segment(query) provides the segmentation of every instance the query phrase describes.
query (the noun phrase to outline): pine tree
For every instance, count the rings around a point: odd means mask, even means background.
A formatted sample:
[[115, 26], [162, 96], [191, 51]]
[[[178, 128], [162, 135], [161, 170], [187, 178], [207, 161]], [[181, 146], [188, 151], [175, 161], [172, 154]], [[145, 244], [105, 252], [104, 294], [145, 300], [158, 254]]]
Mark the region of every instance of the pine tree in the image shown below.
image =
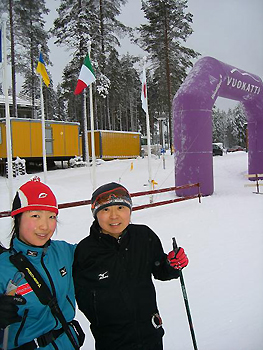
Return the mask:
[[212, 112], [213, 122], [213, 142], [223, 142], [224, 146], [227, 148], [239, 145], [239, 146], [244, 147], [246, 146], [246, 135], [247, 121], [245, 112], [241, 103], [239, 103], [233, 110], [229, 109], [227, 113], [217, 108], [217, 109], [214, 108]]
[[14, 29], [13, 10], [13, 0], [9, 0], [8, 4], [9, 6], [9, 12], [10, 32], [10, 36], [11, 50], [10, 54], [11, 58], [11, 65], [12, 85], [12, 96], [13, 100], [12, 113], [14, 117], [18, 116], [17, 110], [16, 95], [16, 71], [15, 56], [15, 52], [14, 33]]
[[73, 94], [76, 84], [76, 75], [77, 73], [73, 63], [72, 64], [72, 60], [63, 70], [61, 86], [61, 95], [63, 96], [65, 107], [66, 105], [66, 112], [68, 120], [81, 122], [82, 114], [82, 105], [80, 102], [80, 97]]
[[[39, 56], [39, 45], [40, 45], [46, 65], [50, 64], [49, 57], [49, 50], [47, 45], [48, 35], [44, 28], [45, 23], [43, 17], [44, 14], [48, 14], [49, 10], [46, 8], [44, 0], [33, 1], [29, 0], [18, 0], [14, 2], [14, 18], [15, 28], [14, 32], [16, 49], [16, 63], [17, 71], [21, 73], [25, 78], [21, 93], [31, 98], [33, 109], [35, 109], [36, 103], [36, 95], [40, 93], [38, 91], [37, 76], [35, 72]], [[49, 98], [49, 91], [45, 92], [45, 86], [44, 89], [44, 97], [47, 101]]]
[[[44, 29], [44, 22], [43, 15], [48, 13], [49, 11], [45, 6], [45, 0], [34, 1], [26, 0], [2, 0], [0, 7], [0, 14], [8, 9], [9, 13], [9, 24], [8, 29], [11, 45], [10, 57], [12, 68], [12, 84], [13, 106], [13, 115], [17, 117], [16, 104], [16, 76], [19, 72], [25, 79], [19, 96], [30, 98], [33, 106], [33, 117], [37, 115], [36, 106], [36, 97], [39, 93], [39, 87], [36, 82], [37, 78], [35, 71], [39, 55], [38, 46], [41, 45], [46, 64], [50, 64], [48, 57], [49, 51], [47, 46], [48, 34]], [[44, 94], [44, 98], [49, 100], [51, 91], [47, 90]], [[49, 101], [45, 101], [46, 105]]]
[[168, 115], [170, 136], [170, 146], [172, 146], [172, 136], [171, 105], [172, 97], [180, 86], [187, 74], [187, 69], [192, 66], [191, 59], [199, 56], [194, 50], [184, 47], [182, 44], [192, 33], [191, 25], [193, 16], [189, 13], [184, 12], [187, 8], [187, 0], [150, 0], [146, 1], [142, 1], [142, 8], [149, 23], [139, 26], [139, 31], [140, 37], [136, 41], [142, 49], [149, 53], [148, 57], [152, 65], [152, 76], [153, 88], [149, 83], [149, 98], [150, 116], [153, 112], [151, 105], [153, 100], [150, 100], [151, 93], [150, 90], [155, 90], [152, 94], [158, 95], [160, 104], [154, 103], [154, 110], [159, 114], [164, 112]]
[[230, 135], [230, 146], [234, 146], [238, 145], [242, 147], [246, 147], [246, 133], [247, 121], [245, 112], [240, 102], [233, 110], [229, 110], [228, 115], [229, 118], [228, 129]]
[[225, 111], [218, 109], [220, 108], [215, 109], [215, 106], [212, 111], [213, 129], [213, 142], [221, 142], [225, 145], [223, 146], [228, 146], [227, 133], [227, 124], [228, 120], [227, 115]]
[[[129, 30], [116, 18], [120, 13], [120, 7], [128, 0], [81, 0], [77, 1], [69, 0], [62, 0], [58, 12], [58, 18], [55, 20], [52, 32], [57, 38], [55, 43], [66, 45], [69, 49], [73, 49], [73, 58], [67, 67], [67, 75], [70, 74], [73, 79], [74, 83], [76, 83], [80, 68], [88, 51], [88, 43], [91, 42], [91, 61], [96, 73], [96, 80], [95, 84], [96, 88], [95, 103], [94, 107], [96, 123], [104, 127], [110, 127], [108, 91], [109, 92], [110, 81], [107, 75], [110, 69], [105, 70], [110, 64], [109, 57], [115, 48], [120, 45], [118, 35], [123, 35]], [[62, 86], [68, 90], [67, 82], [63, 81]], [[80, 105], [79, 101], [80, 97], [74, 99]], [[79, 110], [77, 106], [74, 110]]]
[[67, 120], [66, 108], [64, 99], [62, 89], [61, 84], [59, 84], [57, 85], [56, 98], [56, 102], [57, 100], [55, 114], [58, 120], [68, 121]]
[[110, 102], [109, 107], [111, 118], [111, 122], [113, 130], [119, 130], [134, 131], [138, 129], [135, 128], [136, 102], [136, 97], [140, 88], [140, 82], [138, 74], [134, 67], [134, 65], [139, 59], [128, 54], [125, 55], [120, 58], [116, 50], [113, 50], [110, 55], [108, 60], [109, 64], [106, 68], [107, 75], [111, 83], [109, 90]]
[[[139, 61], [138, 57], [129, 55], [128, 53], [121, 58], [121, 80], [122, 78], [121, 87], [121, 93], [124, 109], [126, 106], [126, 131], [137, 131], [140, 124], [140, 120], [137, 116], [137, 102], [140, 98], [139, 92], [141, 88], [141, 84], [138, 73], [134, 67], [135, 64]], [[140, 110], [141, 112], [141, 105]]]

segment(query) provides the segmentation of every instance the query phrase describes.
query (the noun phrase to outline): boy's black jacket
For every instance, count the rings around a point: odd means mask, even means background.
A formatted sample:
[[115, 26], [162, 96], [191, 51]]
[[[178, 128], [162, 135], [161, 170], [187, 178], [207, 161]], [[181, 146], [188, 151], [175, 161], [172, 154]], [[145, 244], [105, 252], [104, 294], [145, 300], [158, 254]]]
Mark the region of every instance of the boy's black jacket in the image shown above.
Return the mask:
[[160, 340], [164, 333], [162, 327], [155, 329], [152, 324], [152, 315], [158, 312], [155, 289], [152, 280], [152, 275], [158, 280], [167, 280], [179, 277], [179, 272], [170, 267], [166, 261], [167, 256], [164, 252], [158, 236], [147, 226], [130, 224], [118, 240], [109, 235], [101, 233], [96, 219], [90, 229], [90, 235], [81, 241], [76, 248], [73, 272], [77, 301], [79, 308], [91, 323], [91, 330], [95, 338], [97, 350], [112, 350], [149, 349]]

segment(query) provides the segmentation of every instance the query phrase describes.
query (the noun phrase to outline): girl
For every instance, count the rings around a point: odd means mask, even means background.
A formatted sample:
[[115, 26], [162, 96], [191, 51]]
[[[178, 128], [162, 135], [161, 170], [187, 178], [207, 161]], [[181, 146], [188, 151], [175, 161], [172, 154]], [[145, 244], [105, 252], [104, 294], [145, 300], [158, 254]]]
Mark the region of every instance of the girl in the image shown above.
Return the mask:
[[[8, 330], [8, 344], [6, 348], [11, 349], [28, 350], [37, 348], [48, 350], [54, 349], [65, 350], [79, 349], [83, 342], [83, 333], [77, 321], [73, 320], [75, 315], [75, 301], [72, 274], [72, 265], [75, 246], [62, 241], [55, 241], [51, 240], [57, 225], [58, 206], [56, 198], [50, 188], [35, 177], [34, 179], [26, 183], [19, 188], [14, 199], [11, 214], [14, 219], [14, 225], [9, 249], [4, 250], [0, 255], [0, 329], [5, 329], [6, 335]], [[25, 269], [30, 271], [40, 290], [47, 285], [50, 291], [52, 295], [52, 302], [57, 309], [53, 312], [49, 306], [42, 303], [23, 273], [18, 271], [11, 261], [18, 253], [27, 258], [43, 279], [43, 283], [36, 278], [37, 274], [29, 266]], [[7, 341], [6, 336], [3, 343]]]

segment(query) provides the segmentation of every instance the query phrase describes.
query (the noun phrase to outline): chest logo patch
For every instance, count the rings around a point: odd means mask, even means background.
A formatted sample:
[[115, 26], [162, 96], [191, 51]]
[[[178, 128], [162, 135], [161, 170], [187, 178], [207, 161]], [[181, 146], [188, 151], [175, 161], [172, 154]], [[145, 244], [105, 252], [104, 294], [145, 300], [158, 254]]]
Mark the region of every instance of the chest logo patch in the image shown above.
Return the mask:
[[63, 276], [67, 275], [67, 271], [65, 266], [59, 270], [62, 277], [65, 277]]
[[27, 255], [30, 256], [36, 257], [38, 254], [38, 252], [37, 251], [27, 250]]
[[98, 275], [99, 280], [100, 280], [104, 279], [109, 278], [108, 271], [105, 271], [105, 272]]

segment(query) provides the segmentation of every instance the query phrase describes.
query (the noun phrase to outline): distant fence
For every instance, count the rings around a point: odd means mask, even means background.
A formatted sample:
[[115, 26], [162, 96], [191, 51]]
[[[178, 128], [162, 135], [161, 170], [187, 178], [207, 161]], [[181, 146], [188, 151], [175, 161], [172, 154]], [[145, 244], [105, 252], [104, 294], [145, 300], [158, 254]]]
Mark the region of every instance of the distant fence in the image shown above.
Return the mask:
[[[194, 184], [189, 184], [181, 186], [172, 187], [161, 189], [145, 191], [139, 192], [131, 193], [131, 197], [136, 197], [155, 194], [184, 189], [195, 187], [198, 187], [198, 194], [190, 196], [181, 197], [170, 200], [156, 202], [133, 207], [132, 210], [133, 211], [139, 210], [152, 207], [169, 204], [186, 200], [191, 199], [197, 198], [199, 199], [199, 203], [201, 203], [200, 183], [196, 183]], [[80, 206], [87, 205], [91, 204], [91, 200], [81, 200], [83, 201], [78, 201], [59, 204], [57, 208], [61, 209]], [[0, 212], [0, 218], [8, 217], [11, 215], [11, 211], [4, 211]]]
[[248, 179], [255, 182], [255, 184], [246, 184], [243, 186], [248, 187], [255, 187], [256, 185], [256, 192], [252, 192], [258, 194], [263, 194], [261, 191], [260, 193], [260, 186], [263, 186], [263, 184], [258, 182], [261, 180], [263, 180], [263, 174], [250, 174], [245, 176], [249, 178]]

